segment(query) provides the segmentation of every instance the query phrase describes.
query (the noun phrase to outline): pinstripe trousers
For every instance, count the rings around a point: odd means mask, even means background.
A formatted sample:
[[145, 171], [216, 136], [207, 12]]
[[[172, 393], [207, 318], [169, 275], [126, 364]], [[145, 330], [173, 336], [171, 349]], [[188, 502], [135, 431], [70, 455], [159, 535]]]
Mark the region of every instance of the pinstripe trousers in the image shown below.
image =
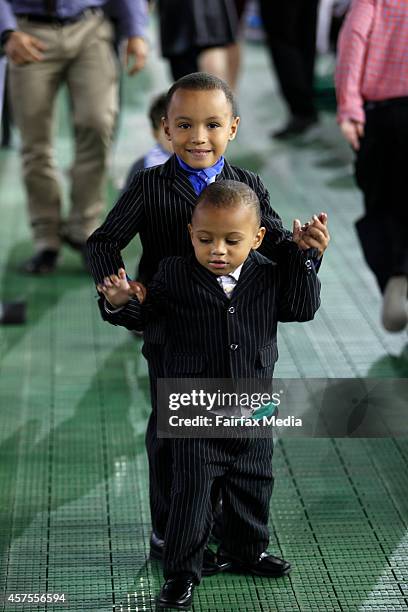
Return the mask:
[[246, 562], [255, 562], [267, 548], [269, 541], [268, 522], [269, 506], [273, 488], [272, 460], [273, 442], [272, 438], [252, 439], [197, 439], [169, 439], [172, 456], [173, 473], [170, 512], [165, 533], [164, 572], [165, 579], [185, 574], [192, 574], [196, 582], [200, 583], [203, 553], [211, 532], [213, 511], [211, 494], [214, 486], [221, 486], [223, 502], [223, 530], [221, 549], [233, 557]]
[[169, 440], [157, 437], [157, 379], [164, 377], [163, 346], [150, 344], [148, 350], [148, 356], [144, 350], [148, 361], [151, 401], [152, 408], [147, 427], [145, 441], [149, 465], [149, 496], [152, 528], [156, 535], [163, 539], [165, 534], [170, 505], [172, 478], [172, 458]]

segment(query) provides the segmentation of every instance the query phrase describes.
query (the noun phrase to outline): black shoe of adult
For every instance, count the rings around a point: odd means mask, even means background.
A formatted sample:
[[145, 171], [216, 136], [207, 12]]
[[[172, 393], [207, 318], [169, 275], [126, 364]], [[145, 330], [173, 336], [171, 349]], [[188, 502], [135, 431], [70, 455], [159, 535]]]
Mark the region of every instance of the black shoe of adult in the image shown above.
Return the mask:
[[[228, 560], [220, 562], [216, 553], [215, 553], [207, 546], [204, 551], [203, 559], [202, 576], [208, 577], [217, 574], [221, 572], [226, 571], [230, 568], [231, 564]], [[163, 561], [164, 544], [164, 540], [160, 538], [152, 531], [150, 539], [150, 557], [160, 561]]]
[[281, 140], [285, 140], [297, 136], [301, 135], [319, 122], [316, 116], [307, 117], [293, 116], [284, 127], [279, 130], [272, 133], [272, 137]]
[[220, 564], [225, 563], [229, 563], [229, 567], [225, 571], [236, 573], [246, 573], [258, 576], [269, 577], [273, 578], [286, 576], [291, 570], [290, 564], [286, 561], [278, 557], [272, 555], [267, 552], [262, 553], [257, 561], [252, 563], [244, 562], [232, 558], [225, 553], [220, 552], [218, 555], [218, 561]]
[[166, 581], [162, 588], [158, 597], [157, 602], [159, 608], [167, 608], [181, 610], [189, 610], [191, 606], [193, 599], [195, 584], [193, 579], [190, 575], [185, 577], [171, 578]]
[[40, 251], [21, 265], [21, 271], [31, 274], [36, 275], [44, 275], [52, 273], [55, 269], [57, 264], [58, 256], [58, 251], [50, 249], [45, 249]]

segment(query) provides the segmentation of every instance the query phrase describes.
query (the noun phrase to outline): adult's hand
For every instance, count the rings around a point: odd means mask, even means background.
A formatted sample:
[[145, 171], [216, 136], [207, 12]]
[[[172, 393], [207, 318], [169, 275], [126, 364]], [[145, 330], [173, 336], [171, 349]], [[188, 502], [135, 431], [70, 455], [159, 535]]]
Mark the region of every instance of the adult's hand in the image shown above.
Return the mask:
[[19, 65], [35, 62], [39, 62], [43, 60], [44, 56], [42, 52], [46, 50], [47, 46], [39, 39], [23, 32], [17, 31], [13, 31], [10, 35], [4, 47], [4, 50], [7, 56], [14, 64]]
[[[125, 50], [125, 55], [124, 60], [125, 64], [128, 68], [128, 74], [133, 75], [140, 71], [144, 66], [146, 61], [148, 48], [145, 39], [141, 37], [130, 37], [127, 42]], [[132, 58], [134, 60], [129, 67]]]
[[340, 124], [340, 128], [342, 133], [344, 137], [354, 150], [358, 152], [360, 145], [360, 140], [364, 134], [364, 124], [350, 119], [346, 119], [348, 120], [343, 120]]

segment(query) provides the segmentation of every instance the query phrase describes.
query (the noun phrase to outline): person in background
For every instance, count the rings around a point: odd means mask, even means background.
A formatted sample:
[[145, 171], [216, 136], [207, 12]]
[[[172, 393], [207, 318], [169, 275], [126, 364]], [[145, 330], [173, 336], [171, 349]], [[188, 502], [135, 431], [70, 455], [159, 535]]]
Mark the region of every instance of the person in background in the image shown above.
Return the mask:
[[149, 116], [151, 127], [152, 135], [155, 141], [155, 145], [143, 156], [136, 160], [131, 167], [128, 173], [125, 183], [124, 190], [128, 189], [136, 174], [141, 170], [162, 164], [167, 161], [173, 152], [171, 144], [165, 134], [162, 120], [166, 112], [166, 93], [163, 93], [153, 99], [149, 109]]
[[355, 171], [356, 181], [364, 196], [365, 215], [355, 224], [367, 263], [376, 277], [380, 289], [383, 295], [382, 324], [387, 331], [396, 332], [404, 330], [408, 322], [407, 294], [408, 284], [408, 215], [406, 179], [408, 151], [408, 2], [396, 0], [355, 0], [346, 18], [339, 40], [336, 74], [336, 85], [338, 104], [338, 121], [342, 133], [356, 153]]
[[237, 17], [234, 0], [178, 0], [158, 0], [158, 10], [160, 26], [160, 37], [162, 54], [169, 62], [173, 79], [176, 80], [188, 74], [200, 71], [210, 73], [228, 82], [229, 78], [228, 55], [228, 47], [235, 42], [237, 31]]
[[317, 123], [318, 117], [313, 97], [314, 69], [316, 50], [316, 39], [318, 0], [291, 0], [287, 2], [280, 0], [259, 0], [262, 20], [267, 37], [267, 45], [271, 55], [282, 94], [289, 109], [289, 118], [286, 124], [280, 129], [272, 133], [273, 137], [279, 139], [287, 139], [304, 133]]
[[[63, 242], [79, 252], [85, 259], [85, 244], [88, 237], [97, 226], [103, 207], [103, 190], [107, 160], [117, 113], [118, 66], [113, 46], [115, 35], [111, 19], [115, 20], [122, 39], [126, 39], [124, 59], [131, 75], [143, 68], [147, 50], [144, 38], [146, 23], [146, 0], [79, 0], [70, 3], [51, 0], [34, 0], [29, 3], [19, 0], [0, 0], [0, 43], [10, 62], [10, 93], [14, 120], [21, 133], [23, 172], [28, 201], [28, 209], [35, 249], [34, 255], [21, 266], [24, 272], [35, 274], [48, 274], [56, 268], [59, 252]], [[57, 94], [62, 84], [67, 84], [70, 99], [75, 143], [74, 161], [71, 171], [70, 210], [66, 219], [62, 219], [62, 195], [54, 160], [52, 143], [54, 110]]]

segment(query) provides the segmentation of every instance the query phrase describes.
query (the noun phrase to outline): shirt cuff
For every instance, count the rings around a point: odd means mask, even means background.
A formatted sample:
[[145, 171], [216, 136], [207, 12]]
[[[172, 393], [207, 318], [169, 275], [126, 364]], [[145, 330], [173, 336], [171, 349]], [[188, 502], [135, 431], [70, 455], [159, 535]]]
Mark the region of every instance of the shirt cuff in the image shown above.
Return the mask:
[[104, 308], [107, 313], [109, 314], [113, 314], [117, 313], [121, 311], [125, 308], [125, 306], [121, 306], [117, 308], [116, 308], [108, 302], [106, 298], [105, 299], [104, 304]]

